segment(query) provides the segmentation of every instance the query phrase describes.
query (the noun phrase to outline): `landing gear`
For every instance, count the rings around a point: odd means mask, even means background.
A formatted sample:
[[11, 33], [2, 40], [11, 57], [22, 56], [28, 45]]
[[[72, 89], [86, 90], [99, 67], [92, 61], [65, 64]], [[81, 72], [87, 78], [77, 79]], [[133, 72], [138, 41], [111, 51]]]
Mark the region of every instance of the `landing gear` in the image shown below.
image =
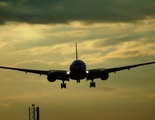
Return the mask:
[[80, 80], [77, 80], [77, 83], [80, 83]]
[[64, 88], [66, 89], [66, 83], [64, 83], [64, 80], [61, 84], [61, 89]]
[[66, 83], [61, 83], [61, 89], [64, 88], [66, 89]]
[[94, 87], [95, 89], [96, 85], [94, 81], [93, 79], [91, 83], [90, 81], [90, 88]]
[[94, 87], [95, 89], [96, 85], [95, 82], [91, 82], [90, 84], [90, 88]]

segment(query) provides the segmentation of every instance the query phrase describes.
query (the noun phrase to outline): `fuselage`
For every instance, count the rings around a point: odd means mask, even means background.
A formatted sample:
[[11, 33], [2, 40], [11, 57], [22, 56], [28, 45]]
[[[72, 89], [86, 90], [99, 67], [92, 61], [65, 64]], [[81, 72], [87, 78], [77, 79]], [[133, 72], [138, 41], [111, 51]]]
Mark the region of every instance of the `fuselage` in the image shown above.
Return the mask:
[[86, 64], [81, 60], [77, 59], [73, 61], [70, 65], [70, 78], [73, 79], [77, 80], [77, 81], [81, 79], [85, 79], [86, 75]]

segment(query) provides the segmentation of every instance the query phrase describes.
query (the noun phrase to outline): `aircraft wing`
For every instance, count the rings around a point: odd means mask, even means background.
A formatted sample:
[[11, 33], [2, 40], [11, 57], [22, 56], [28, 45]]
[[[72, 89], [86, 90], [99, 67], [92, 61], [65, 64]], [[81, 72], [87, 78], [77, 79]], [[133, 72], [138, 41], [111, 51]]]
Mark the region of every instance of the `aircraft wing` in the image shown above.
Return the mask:
[[100, 72], [104, 70], [105, 71], [109, 73], [115, 72], [114, 73], [118, 71], [125, 70], [130, 70], [131, 68], [135, 68], [135, 67], [147, 65], [151, 64], [155, 64], [155, 60], [154, 62], [150, 62], [138, 64], [131, 65], [119, 67], [110, 68], [106, 68], [92, 69], [88, 70], [89, 72], [88, 76], [87, 77], [89, 81], [92, 77], [92, 75], [94, 79], [96, 78], [100, 78], [99, 77]]
[[30, 69], [16, 68], [10, 67], [0, 66], [0, 68], [5, 69], [15, 70], [27, 73], [32, 73], [42, 75], [47, 75], [51, 72], [54, 72], [56, 74], [56, 78], [60, 80], [61, 80], [67, 76], [67, 71], [65, 70], [38, 70]]
[[128, 69], [129, 70], [132, 68], [139, 67], [137, 66], [142, 66], [151, 64], [155, 64], [155, 62], [146, 62], [148, 63], [144, 63], [132, 65], [119, 67], [112, 68], [104, 69], [109, 73], [114, 72], [115, 74], [115, 72]]

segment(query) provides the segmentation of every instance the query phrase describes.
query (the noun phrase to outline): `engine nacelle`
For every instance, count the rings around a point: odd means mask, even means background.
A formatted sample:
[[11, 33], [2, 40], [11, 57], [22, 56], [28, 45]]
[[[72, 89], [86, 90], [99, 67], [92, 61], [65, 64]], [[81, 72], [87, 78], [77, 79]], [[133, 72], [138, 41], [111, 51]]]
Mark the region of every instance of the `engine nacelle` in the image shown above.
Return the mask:
[[106, 70], [102, 70], [100, 73], [100, 79], [105, 80], [107, 80], [109, 78], [109, 74]]
[[54, 72], [50, 72], [47, 76], [47, 80], [50, 82], [54, 82], [56, 79], [56, 74]]

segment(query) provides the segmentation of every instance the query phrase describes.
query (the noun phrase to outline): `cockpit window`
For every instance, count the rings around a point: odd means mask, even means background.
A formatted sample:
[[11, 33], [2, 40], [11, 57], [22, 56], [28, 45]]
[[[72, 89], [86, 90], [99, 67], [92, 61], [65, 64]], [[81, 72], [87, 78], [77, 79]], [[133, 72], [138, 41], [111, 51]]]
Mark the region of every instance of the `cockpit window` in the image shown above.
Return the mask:
[[81, 65], [82, 64], [81, 61], [77, 61], [72, 64], [76, 65]]
[[72, 62], [71, 65], [84, 65], [84, 62], [80, 60], [76, 60]]

